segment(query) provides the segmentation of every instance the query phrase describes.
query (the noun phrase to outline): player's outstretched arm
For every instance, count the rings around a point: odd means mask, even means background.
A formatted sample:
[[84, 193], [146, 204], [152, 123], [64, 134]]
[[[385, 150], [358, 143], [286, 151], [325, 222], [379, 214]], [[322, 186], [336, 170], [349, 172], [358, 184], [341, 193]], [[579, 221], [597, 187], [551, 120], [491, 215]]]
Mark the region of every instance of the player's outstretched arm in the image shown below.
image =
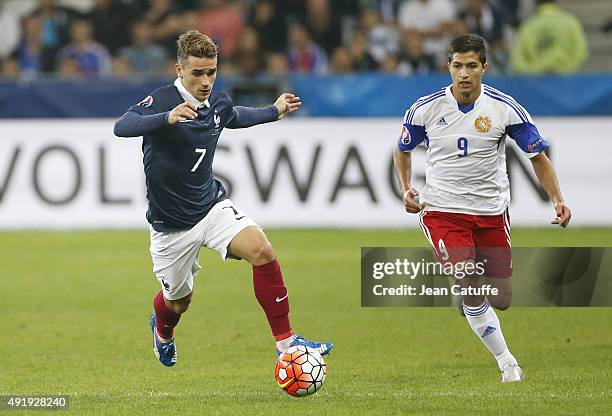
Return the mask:
[[128, 110], [124, 115], [115, 122], [114, 129], [114, 134], [119, 137], [138, 137], [163, 127], [169, 124], [174, 124], [180, 121], [197, 118], [196, 107], [193, 103], [184, 102], [168, 112], [159, 113], [146, 115], [132, 109]]
[[282, 93], [278, 98], [274, 104], [278, 111], [278, 120], [282, 119], [288, 114], [292, 112], [297, 111], [302, 104], [299, 97], [291, 93]]
[[250, 127], [256, 125], [276, 121], [282, 119], [288, 114], [297, 110], [302, 104], [299, 98], [293, 94], [289, 93], [282, 93], [273, 105], [262, 108], [257, 108], [238, 106], [233, 106], [232, 114], [225, 127], [233, 129]]
[[410, 213], [418, 213], [424, 208], [424, 204], [420, 204], [415, 200], [418, 195], [418, 191], [410, 186], [411, 175], [411, 152], [403, 152], [396, 147], [393, 156], [395, 173], [400, 185], [402, 197], [406, 211]]
[[565, 203], [562, 196], [558, 182], [557, 176], [554, 167], [544, 152], [542, 152], [530, 159], [535, 173], [543, 187], [552, 201], [553, 201], [556, 217], [550, 224], [558, 224], [563, 227], [567, 226], [571, 218], [571, 210]]
[[167, 118], [168, 112], [148, 115], [143, 115], [130, 109], [115, 122], [113, 131], [116, 137], [138, 137], [167, 125]]

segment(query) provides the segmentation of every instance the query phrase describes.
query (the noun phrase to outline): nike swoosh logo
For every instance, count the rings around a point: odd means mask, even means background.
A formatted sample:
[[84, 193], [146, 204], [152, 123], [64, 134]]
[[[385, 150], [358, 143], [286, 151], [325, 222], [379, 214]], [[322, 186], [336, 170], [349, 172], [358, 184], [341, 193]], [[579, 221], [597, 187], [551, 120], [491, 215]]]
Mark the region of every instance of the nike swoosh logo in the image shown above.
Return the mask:
[[277, 303], [281, 302], [282, 301], [288, 297], [288, 291], [285, 296], [281, 298], [277, 297], [275, 298], [277, 299], [275, 299]]
[[290, 379], [290, 380], [286, 382], [281, 384], [281, 383], [277, 381], [278, 385], [283, 389], [293, 381], [293, 380]]

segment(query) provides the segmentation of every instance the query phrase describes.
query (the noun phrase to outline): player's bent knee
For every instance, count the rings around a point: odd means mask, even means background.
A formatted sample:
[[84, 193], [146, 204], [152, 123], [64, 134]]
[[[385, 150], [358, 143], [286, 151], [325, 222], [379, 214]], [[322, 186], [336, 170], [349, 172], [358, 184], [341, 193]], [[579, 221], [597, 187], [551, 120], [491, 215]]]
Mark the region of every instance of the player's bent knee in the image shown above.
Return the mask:
[[177, 314], [182, 314], [187, 311], [189, 307], [189, 303], [177, 303], [173, 302], [169, 308], [173, 312]]
[[272, 247], [270, 243], [265, 239], [261, 240], [254, 249], [252, 255], [252, 263], [255, 265], [262, 265], [273, 261], [276, 257]]
[[510, 299], [504, 300], [500, 302], [496, 305], [493, 305], [497, 308], [496, 309], [504, 311], [505, 310], [509, 309], [511, 305], [511, 297]]
[[495, 309], [500, 311], [504, 311], [510, 308], [510, 304], [506, 303], [497, 303], [499, 304], [492, 305]]
[[512, 294], [510, 294], [494, 299], [493, 298], [490, 302], [492, 306], [499, 310], [503, 311], [509, 309], [511, 305], [512, 299]]
[[188, 295], [188, 296], [181, 299], [175, 300], [169, 300], [169, 305], [167, 304], [168, 308], [173, 312], [177, 314], [181, 314], [187, 311], [190, 305], [191, 301], [191, 295]]

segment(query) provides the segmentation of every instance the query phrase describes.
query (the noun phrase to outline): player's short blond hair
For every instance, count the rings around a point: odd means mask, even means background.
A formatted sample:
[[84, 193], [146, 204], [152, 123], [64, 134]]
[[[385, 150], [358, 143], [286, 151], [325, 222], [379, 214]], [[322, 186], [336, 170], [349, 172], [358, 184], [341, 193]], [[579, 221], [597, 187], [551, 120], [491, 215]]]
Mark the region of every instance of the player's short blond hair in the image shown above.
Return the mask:
[[180, 35], [177, 41], [177, 59], [179, 63], [183, 64], [187, 62], [189, 56], [193, 56], [199, 58], [207, 58], [212, 59], [216, 57], [218, 53], [218, 47], [210, 37], [196, 30], [190, 30]]

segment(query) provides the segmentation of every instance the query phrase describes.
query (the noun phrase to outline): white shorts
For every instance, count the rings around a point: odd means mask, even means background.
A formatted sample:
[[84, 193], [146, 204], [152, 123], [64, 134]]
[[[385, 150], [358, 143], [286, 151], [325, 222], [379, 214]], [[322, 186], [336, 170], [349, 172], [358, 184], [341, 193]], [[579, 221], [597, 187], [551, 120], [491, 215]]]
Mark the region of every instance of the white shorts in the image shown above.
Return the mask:
[[227, 257], [227, 248], [234, 237], [241, 231], [249, 226], [259, 227], [252, 219], [242, 213], [230, 200], [226, 199], [216, 204], [202, 220], [189, 230], [174, 232], [159, 232], [150, 227], [150, 248], [153, 264], [153, 270], [162, 287], [163, 294], [166, 299], [175, 300], [182, 298], [190, 294], [193, 289], [193, 280], [201, 268], [198, 262], [199, 251], [201, 246], [205, 246], [218, 252], [225, 261]]

